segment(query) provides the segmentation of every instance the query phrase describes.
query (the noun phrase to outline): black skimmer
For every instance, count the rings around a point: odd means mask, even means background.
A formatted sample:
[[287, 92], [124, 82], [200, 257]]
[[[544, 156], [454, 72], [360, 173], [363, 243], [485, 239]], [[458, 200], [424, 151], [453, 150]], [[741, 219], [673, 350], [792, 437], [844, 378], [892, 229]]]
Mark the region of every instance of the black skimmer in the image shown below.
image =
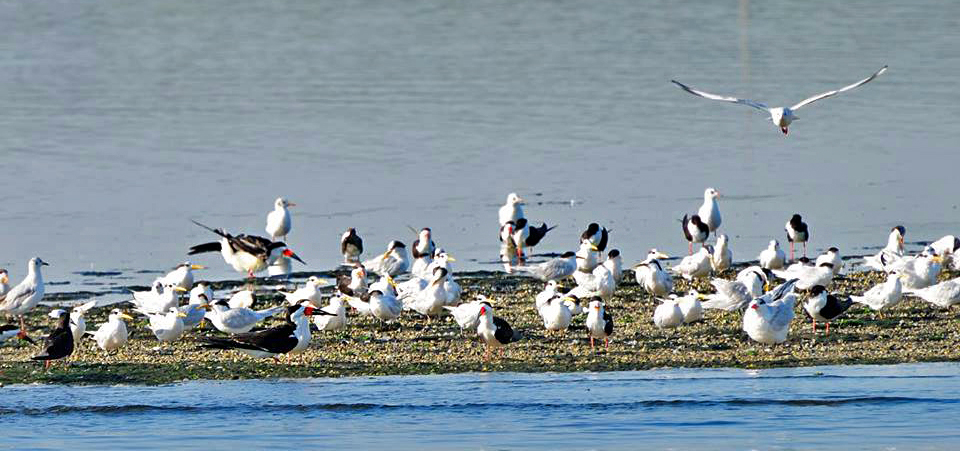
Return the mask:
[[344, 264], [354, 264], [360, 262], [360, 256], [363, 252], [363, 243], [362, 239], [358, 234], [355, 228], [350, 227], [342, 236], [340, 243], [341, 254], [344, 256]]
[[515, 222], [513, 236], [512, 235], [518, 258], [521, 262], [525, 259], [524, 248], [532, 248], [538, 245], [548, 232], [557, 226], [549, 227], [543, 222], [540, 227], [534, 227], [530, 226], [526, 218], [520, 218]]
[[58, 325], [44, 340], [43, 344], [44, 348], [40, 354], [31, 357], [31, 360], [45, 361], [45, 368], [49, 367], [51, 361], [65, 358], [72, 354], [74, 350], [74, 343], [73, 334], [70, 325], [70, 317], [66, 312], [61, 310], [58, 320]]
[[838, 317], [850, 308], [854, 302], [849, 298], [841, 300], [834, 295], [829, 293], [823, 285], [816, 285], [811, 288], [809, 296], [803, 306], [805, 310], [813, 320], [813, 333], [816, 334], [816, 325], [818, 320], [826, 323], [825, 332], [829, 336], [830, 321]]
[[188, 255], [193, 255], [208, 252], [220, 252], [226, 262], [239, 272], [246, 272], [251, 279], [256, 272], [262, 271], [277, 260], [281, 255], [294, 259], [305, 265], [306, 263], [282, 242], [258, 236], [242, 234], [234, 236], [221, 229], [213, 229], [196, 221], [192, 222], [220, 236], [221, 241], [200, 244], [190, 248]]
[[779, 127], [783, 134], [787, 135], [789, 125], [798, 118], [794, 113], [794, 111], [813, 102], [853, 89], [871, 81], [875, 78], [883, 73], [888, 69], [886, 65], [879, 70], [867, 78], [839, 89], [821, 93], [808, 98], [790, 107], [776, 107], [772, 108], [762, 103], [751, 100], [713, 94], [694, 89], [675, 80], [670, 80], [684, 90], [691, 94], [708, 99], [741, 104], [750, 106], [766, 113], [774, 124]]
[[297, 205], [281, 197], [275, 200], [274, 209], [267, 216], [267, 220], [265, 228], [266, 233], [275, 241], [279, 241], [281, 237], [285, 240], [287, 235], [291, 229], [291, 217], [288, 208]]
[[35, 308], [44, 296], [44, 283], [41, 272], [41, 267], [50, 265], [38, 257], [34, 257], [28, 261], [28, 273], [25, 279], [11, 289], [0, 298], [0, 312], [4, 312], [10, 315], [15, 315], [19, 317], [21, 329], [25, 332], [24, 314]]
[[286, 319], [285, 324], [256, 332], [236, 334], [229, 339], [217, 338], [204, 338], [200, 348], [213, 349], [236, 350], [256, 358], [275, 358], [281, 354], [286, 354], [299, 348], [302, 350], [306, 345], [304, 341], [309, 342], [310, 338], [309, 329], [309, 323], [299, 319], [314, 315], [332, 315], [320, 309], [309, 306], [299, 304], [286, 307]]
[[801, 215], [795, 213], [785, 225], [785, 229], [788, 240], [790, 244], [790, 260], [794, 260], [794, 244], [798, 242], [803, 243], [803, 256], [806, 257], [806, 244], [810, 236], [808, 227], [806, 223], [802, 221]]
[[434, 252], [437, 247], [432, 239], [432, 232], [430, 228], [423, 228], [419, 231], [417, 239], [412, 243], [411, 253], [414, 259], [428, 258], [432, 258]]
[[588, 315], [586, 321], [586, 325], [590, 339], [591, 349], [595, 349], [594, 342], [594, 338], [604, 338], [605, 348], [609, 348], [609, 338], [612, 334], [614, 329], [614, 321], [612, 315], [605, 310], [605, 305], [600, 298], [593, 298], [588, 305]]
[[493, 308], [488, 304], [482, 304], [480, 308], [480, 314], [481, 318], [477, 327], [477, 332], [485, 344], [485, 349], [484, 360], [488, 360], [491, 347], [500, 349], [501, 357], [503, 354], [503, 347], [508, 344], [519, 341], [521, 337], [519, 333], [514, 331], [507, 321], [499, 317], [494, 316]]
[[609, 230], [604, 227], [600, 227], [598, 223], [590, 223], [585, 231], [581, 233], [580, 242], [583, 243], [589, 243], [595, 246], [597, 252], [603, 252], [606, 248], [609, 236]]
[[690, 216], [686, 215], [682, 218], [682, 230], [685, 238], [688, 242], [688, 247], [689, 255], [693, 255], [693, 243], [695, 242], [703, 244], [709, 236], [709, 226], [702, 221], [699, 215], [694, 215]]

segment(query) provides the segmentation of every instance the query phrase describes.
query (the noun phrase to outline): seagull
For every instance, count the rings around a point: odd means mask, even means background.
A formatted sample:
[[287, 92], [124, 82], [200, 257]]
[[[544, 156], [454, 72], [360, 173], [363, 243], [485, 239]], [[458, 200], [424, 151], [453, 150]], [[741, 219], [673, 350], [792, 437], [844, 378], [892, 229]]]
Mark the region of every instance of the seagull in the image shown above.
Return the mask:
[[675, 295], [671, 295], [671, 297], [658, 299], [661, 303], [657, 306], [654, 312], [653, 319], [654, 324], [659, 328], [674, 328], [680, 326], [684, 320], [684, 315], [678, 303]]
[[291, 217], [288, 208], [297, 205], [288, 201], [284, 198], [280, 197], [275, 200], [274, 206], [274, 210], [268, 213], [265, 230], [268, 235], [272, 237], [273, 241], [278, 241], [281, 237], [285, 240], [287, 235], [291, 229]]
[[720, 194], [715, 188], [707, 188], [704, 193], [704, 199], [703, 203], [698, 210], [698, 215], [708, 226], [710, 232], [714, 232], [720, 227], [722, 220], [717, 201]]
[[711, 266], [712, 246], [708, 245], [704, 245], [697, 253], [683, 258], [680, 263], [672, 268], [676, 272], [681, 275], [686, 279], [690, 280], [697, 277], [704, 277], [710, 274]]
[[609, 349], [609, 338], [612, 334], [614, 329], [614, 321], [612, 315], [606, 311], [604, 303], [598, 298], [593, 298], [588, 305], [588, 312], [585, 324], [590, 338], [591, 345], [591, 349], [594, 349], [594, 338], [604, 338], [605, 348]]
[[38, 257], [34, 257], [28, 261], [28, 273], [25, 279], [11, 289], [4, 295], [0, 299], [0, 312], [4, 312], [10, 315], [14, 315], [19, 316], [21, 330], [25, 334], [26, 332], [23, 315], [37, 306], [44, 294], [44, 284], [40, 268], [49, 265]]
[[357, 233], [356, 229], [351, 227], [342, 235], [340, 243], [341, 245], [341, 253], [344, 258], [344, 264], [355, 264], [360, 262], [359, 258], [363, 251], [363, 242], [361, 237]]
[[654, 296], [665, 296], [673, 290], [673, 279], [669, 272], [664, 271], [658, 259], [664, 259], [670, 257], [656, 249], [651, 249], [648, 253], [647, 258], [642, 262], [634, 267], [636, 282], [649, 293]]
[[311, 303], [315, 308], [321, 308], [321, 294], [319, 290], [320, 286], [327, 284], [327, 281], [316, 276], [310, 276], [302, 287], [298, 288], [292, 292], [280, 291], [288, 303], [293, 304], [297, 302], [305, 300]]
[[213, 232], [221, 237], [221, 241], [201, 244], [190, 248], [188, 255], [193, 255], [201, 253], [219, 251], [226, 262], [239, 272], [246, 272], [251, 279], [255, 273], [262, 271], [277, 260], [282, 255], [293, 259], [305, 265], [307, 264], [282, 242], [258, 236], [241, 234], [234, 236], [220, 229], [214, 229], [195, 221], [191, 221], [195, 224]]
[[229, 339], [217, 338], [204, 338], [205, 343], [200, 346], [206, 349], [233, 349], [256, 358], [276, 357], [281, 354], [286, 354], [296, 350], [302, 351], [310, 342], [309, 324], [304, 317], [315, 315], [327, 315], [328, 313], [312, 307], [299, 304], [280, 309], [286, 311], [286, 320], [282, 325], [251, 333], [242, 333], [235, 335]]
[[518, 260], [523, 261], [525, 257], [524, 248], [532, 248], [538, 245], [548, 232], [557, 226], [549, 227], [543, 222], [540, 227], [531, 227], [526, 218], [521, 218], [516, 221], [512, 238], [516, 249]]
[[830, 321], [838, 317], [851, 307], [854, 302], [850, 299], [842, 300], [838, 299], [835, 295], [829, 293], [823, 285], [816, 285], [811, 290], [810, 295], [807, 300], [803, 305], [805, 311], [809, 314], [813, 321], [813, 333], [816, 334], [816, 324], [818, 320], [826, 323], [826, 334], [829, 335], [829, 329]]
[[785, 225], [785, 229], [788, 240], [790, 244], [790, 260], [794, 260], [794, 245], [797, 241], [803, 243], [803, 256], [806, 257], [806, 244], [810, 236], [807, 224], [804, 222], [799, 214], [794, 214], [791, 218]]
[[[72, 308], [69, 314], [71, 331], [74, 338], [74, 343], [80, 343], [81, 340], [86, 331], [86, 323], [83, 315], [89, 310], [96, 306], [97, 301], [95, 300]], [[53, 318], [59, 318], [63, 314], [68, 313], [62, 309], [56, 309], [47, 314]]]
[[581, 235], [581, 243], [589, 243], [596, 247], [595, 251], [602, 252], [605, 250], [609, 237], [609, 230], [604, 227], [600, 227], [598, 223], [590, 223], [585, 231]]
[[786, 256], [782, 249], [780, 249], [778, 240], [771, 240], [768, 247], [760, 253], [759, 258], [758, 256], [760, 266], [765, 269], [783, 269], [786, 261]]
[[836, 247], [830, 247], [825, 253], [818, 256], [815, 261], [815, 265], [819, 265], [822, 263], [829, 263], [832, 265], [834, 277], [838, 275], [843, 265], [843, 262], [839, 254], [839, 249]]
[[220, 300], [210, 305], [211, 310], [206, 313], [205, 318], [211, 321], [215, 328], [225, 333], [236, 334], [249, 332], [255, 325], [266, 318], [283, 311], [283, 307], [274, 307], [257, 311], [252, 310], [248, 308], [231, 308], [226, 301]]
[[464, 330], [473, 330], [478, 327], [481, 317], [480, 308], [484, 305], [491, 307], [489, 300], [484, 295], [478, 295], [476, 300], [466, 303], [462, 303], [455, 307], [449, 306], [444, 306], [444, 309], [448, 310], [454, 318], [461, 330], [461, 334]]
[[501, 206], [498, 213], [499, 219], [499, 223], [501, 227], [507, 223], [512, 221], [514, 222], [524, 217], [522, 206], [524, 203], [523, 199], [515, 193], [510, 193], [507, 197], [505, 205]]
[[346, 311], [342, 298], [338, 296], [334, 296], [329, 299], [329, 304], [321, 309], [330, 315], [314, 315], [314, 323], [319, 331], [330, 331], [339, 330], [345, 328], [348, 323], [346, 315]]
[[864, 266], [881, 271], [887, 271], [889, 267], [899, 261], [904, 255], [904, 247], [905, 227], [899, 225], [892, 228], [888, 236], [888, 240], [886, 245], [881, 251], [874, 255], [864, 257]]
[[695, 242], [703, 244], [709, 236], [709, 226], [702, 221], [700, 216], [695, 214], [689, 217], [686, 214], [682, 219], [682, 229], [684, 236], [688, 242], [689, 255], [693, 255], [693, 243]]
[[948, 308], [956, 304], [960, 304], [960, 278], [956, 278], [944, 281], [928, 287], [911, 291], [912, 294], [920, 298], [941, 308]]
[[31, 357], [32, 360], [39, 360], [45, 362], [45, 368], [49, 368], [51, 360], [56, 360], [68, 357], [74, 350], [75, 345], [73, 338], [73, 334], [70, 327], [70, 317], [65, 311], [60, 310], [58, 325], [44, 340], [43, 344], [44, 348], [40, 354]]
[[902, 276], [894, 272], [890, 272], [885, 282], [876, 285], [859, 296], [851, 295], [850, 298], [853, 302], [866, 305], [873, 310], [878, 311], [892, 306], [897, 304], [902, 300], [903, 288], [901, 280]]
[[384, 276], [396, 277], [407, 272], [410, 266], [409, 256], [405, 245], [399, 241], [395, 240], [388, 243], [387, 249], [385, 253], [363, 263], [364, 267], [369, 269], [373, 273]]
[[770, 292], [751, 301], [743, 317], [742, 328], [752, 340], [765, 344], [776, 344], [786, 341], [790, 323], [794, 317], [794, 305], [796, 301], [796, 295], [791, 292], [796, 281], [792, 279], [779, 286]]
[[807, 290], [819, 285], [826, 287], [831, 284], [833, 277], [833, 264], [828, 262], [823, 262], [816, 266], [792, 265], [786, 270], [773, 270], [773, 273], [778, 277], [785, 280], [797, 279], [796, 288], [803, 290]]
[[176, 307], [179, 302], [176, 292], [186, 292], [187, 290], [177, 285], [169, 283], [165, 283], [160, 279], [156, 279], [153, 284], [151, 291], [133, 292], [133, 299], [129, 301], [138, 309], [146, 313], [143, 314], [158, 313], [165, 314], [172, 307]]
[[711, 265], [714, 271], [719, 273], [725, 270], [731, 266], [733, 257], [732, 251], [728, 245], [728, 236], [725, 234], [721, 234], [717, 236], [717, 243], [714, 251], [711, 257]]
[[106, 323], [101, 324], [95, 332], [86, 332], [92, 334], [94, 339], [102, 350], [110, 352], [126, 345], [128, 338], [128, 332], [126, 324], [123, 320], [133, 320], [134, 318], [119, 309], [113, 309], [109, 315]]
[[691, 88], [675, 80], [670, 80], [675, 84], [689, 93], [703, 98], [747, 105], [762, 111], [769, 115], [772, 122], [781, 130], [784, 135], [787, 135], [789, 126], [793, 121], [799, 118], [793, 113], [802, 107], [819, 100], [853, 89], [871, 81], [875, 78], [883, 73], [888, 69], [886, 65], [869, 77], [839, 89], [821, 93], [808, 98], [790, 107], [779, 107], [771, 108], [764, 104], [756, 101], [712, 94]]
[[573, 315], [562, 297], [555, 297], [537, 310], [543, 321], [544, 326], [547, 331], [558, 331], [564, 334], [571, 323]]
[[677, 303], [683, 315], [683, 321], [686, 325], [703, 319], [703, 308], [701, 300], [705, 297], [701, 295], [695, 290], [690, 290], [686, 296], [677, 299]]
[[178, 340], [182, 335], [185, 329], [182, 319], [187, 316], [176, 307], [171, 307], [166, 313], [155, 313], [137, 310], [139, 313], [143, 314], [149, 318], [149, 327], [157, 339], [162, 343], [168, 343]]
[[193, 270], [198, 270], [205, 269], [205, 266], [192, 264], [189, 262], [184, 262], [176, 267], [160, 279], [164, 282], [162, 283], [179, 286], [189, 291], [193, 286], [194, 280]]
[[519, 271], [527, 273], [536, 278], [543, 281], [554, 281], [563, 279], [572, 276], [577, 269], [577, 254], [567, 251], [559, 257], [552, 259], [534, 266], [520, 266], [516, 268]]
[[499, 317], [494, 316], [493, 308], [488, 304], [483, 304], [480, 308], [480, 319], [477, 329], [477, 333], [481, 338], [485, 344], [485, 352], [484, 359], [488, 361], [491, 348], [499, 348], [502, 356], [504, 346], [520, 340], [520, 334], [514, 331], [507, 321]]

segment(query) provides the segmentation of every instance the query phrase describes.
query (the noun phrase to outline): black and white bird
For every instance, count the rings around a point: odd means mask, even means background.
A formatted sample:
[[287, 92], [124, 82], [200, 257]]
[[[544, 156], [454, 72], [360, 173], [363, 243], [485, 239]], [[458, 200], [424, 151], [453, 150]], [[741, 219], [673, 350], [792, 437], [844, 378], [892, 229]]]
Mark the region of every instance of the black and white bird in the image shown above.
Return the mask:
[[541, 223], [541, 226], [537, 227], [530, 226], [526, 218], [520, 218], [515, 222], [514, 231], [512, 237], [516, 250], [518, 258], [521, 262], [525, 259], [524, 248], [533, 248], [538, 245], [548, 232], [557, 226], [549, 227], [544, 223]]
[[43, 345], [44, 349], [41, 353], [31, 357], [31, 360], [45, 361], [45, 368], [50, 366], [51, 361], [65, 358], [72, 354], [75, 346], [74, 341], [73, 334], [70, 327], [70, 317], [65, 311], [61, 310], [58, 316], [58, 325], [44, 340]]
[[26, 332], [24, 320], [24, 315], [37, 306], [44, 295], [44, 283], [41, 272], [41, 266], [47, 266], [49, 265], [38, 257], [34, 257], [28, 261], [28, 273], [24, 280], [12, 288], [4, 295], [0, 299], [0, 312], [19, 317], [21, 329]]
[[591, 349], [594, 349], [594, 338], [604, 338], [605, 348], [609, 349], [609, 338], [612, 334], [614, 329], [614, 323], [612, 315], [605, 310], [605, 305], [600, 298], [594, 298], [589, 302], [587, 316], [585, 324], [590, 338]]
[[339, 293], [347, 296], [359, 298], [365, 295], [368, 290], [368, 286], [366, 278], [367, 275], [365, 267], [361, 265], [357, 265], [351, 270], [351, 274], [349, 277], [345, 276], [339, 276], [337, 283], [337, 289]]
[[519, 271], [527, 273], [536, 278], [543, 281], [560, 280], [571, 276], [577, 269], [577, 254], [571, 251], [567, 251], [561, 256], [533, 266], [520, 266], [516, 268]]
[[503, 347], [509, 344], [520, 340], [521, 337], [519, 333], [514, 331], [507, 321], [499, 317], [494, 316], [493, 308], [488, 304], [482, 304], [480, 308], [480, 320], [477, 328], [477, 332], [485, 344], [485, 350], [484, 359], [489, 360], [490, 350], [495, 348], [500, 350], [501, 356], [503, 353]]
[[482, 306], [492, 307], [489, 299], [482, 295], [478, 295], [474, 301], [463, 303], [456, 306], [445, 306], [444, 309], [450, 312], [456, 322], [461, 329], [461, 333], [466, 330], [475, 330], [479, 325], [480, 320], [482, 316], [480, 312]]
[[837, 247], [830, 247], [827, 251], [817, 257], [815, 261], [815, 265], [819, 265], [822, 263], [830, 263], [832, 266], [834, 276], [838, 275], [843, 266], [843, 262], [841, 258]]
[[722, 220], [717, 200], [720, 194], [715, 188], [707, 188], [704, 192], [704, 200], [698, 211], [698, 215], [708, 227], [710, 232], [713, 233], [720, 227]]
[[279, 241], [282, 237], [285, 240], [292, 227], [291, 216], [288, 208], [297, 205], [281, 197], [275, 200], [274, 209], [267, 216], [267, 220], [265, 230], [270, 237], [275, 241]]
[[407, 272], [410, 268], [410, 260], [405, 244], [397, 240], [394, 240], [388, 243], [387, 249], [383, 254], [364, 262], [363, 266], [373, 273], [384, 276], [396, 277]]
[[668, 295], [673, 289], [674, 284], [671, 274], [664, 270], [658, 259], [670, 258], [667, 254], [661, 252], [656, 249], [651, 249], [644, 261], [634, 266], [635, 277], [638, 284], [646, 291], [652, 295], [662, 297]]
[[710, 231], [708, 225], [702, 221], [700, 216], [695, 214], [691, 216], [685, 215], [682, 219], [682, 230], [685, 238], [688, 242], [688, 247], [689, 255], [693, 255], [693, 243], [700, 243], [702, 244], [708, 239]]
[[790, 260], [794, 260], [794, 247], [795, 243], [803, 243], [803, 256], [806, 257], [806, 245], [810, 236], [809, 229], [806, 223], [802, 221], [801, 215], [795, 213], [785, 225], [785, 230], [787, 238], [790, 244]]
[[609, 230], [604, 227], [599, 226], [597, 223], [590, 223], [585, 231], [581, 233], [580, 242], [583, 243], [589, 243], [596, 247], [595, 251], [600, 252], [605, 251], [609, 238]]
[[[86, 331], [86, 322], [84, 318], [85, 313], [97, 305], [97, 301], [95, 300], [73, 307], [69, 313], [71, 330], [73, 334], [75, 343], [79, 343]], [[55, 318], [59, 318], [61, 314], [67, 312], [62, 309], [55, 309], [49, 313], [49, 316]]]
[[803, 305], [804, 309], [812, 319], [813, 323], [813, 333], [816, 334], [816, 328], [817, 320], [826, 323], [825, 332], [829, 336], [830, 325], [830, 321], [835, 319], [844, 313], [855, 303], [849, 298], [841, 300], [834, 295], [828, 292], [824, 286], [818, 284], [812, 288], [806, 301]]
[[430, 228], [423, 228], [419, 231], [417, 239], [412, 243], [411, 252], [414, 259], [431, 258], [436, 248], [436, 245], [432, 238], [432, 232]]
[[305, 348], [310, 339], [309, 324], [305, 317], [315, 315], [329, 315], [329, 313], [304, 304], [298, 304], [286, 307], [286, 321], [282, 325], [255, 332], [237, 334], [229, 339], [219, 338], [204, 338], [200, 348], [211, 349], [236, 350], [256, 358], [275, 358], [281, 354], [286, 354]]
[[220, 241], [200, 244], [190, 248], [188, 255], [210, 252], [220, 252], [224, 260], [238, 272], [245, 273], [252, 278], [255, 273], [263, 271], [281, 256], [289, 257], [305, 265], [306, 263], [282, 242], [258, 236], [242, 234], [234, 236], [221, 229], [214, 229], [195, 221], [191, 221], [200, 226], [222, 237]]
[[360, 256], [363, 252], [363, 243], [362, 239], [358, 234], [355, 228], [350, 227], [342, 236], [340, 243], [341, 254], [344, 256], [344, 264], [354, 264], [360, 262]]
[[776, 107], [772, 108], [762, 103], [751, 100], [713, 94], [694, 89], [675, 80], [670, 80], [684, 90], [691, 94], [708, 99], [734, 103], [745, 105], [755, 108], [769, 115], [771, 121], [781, 130], [785, 136], [788, 132], [788, 127], [793, 121], [799, 119], [794, 113], [798, 109], [816, 101], [853, 89], [871, 81], [875, 78], [883, 73], [888, 69], [886, 65], [869, 77], [839, 89], [825, 92], [815, 95], [789, 107]]

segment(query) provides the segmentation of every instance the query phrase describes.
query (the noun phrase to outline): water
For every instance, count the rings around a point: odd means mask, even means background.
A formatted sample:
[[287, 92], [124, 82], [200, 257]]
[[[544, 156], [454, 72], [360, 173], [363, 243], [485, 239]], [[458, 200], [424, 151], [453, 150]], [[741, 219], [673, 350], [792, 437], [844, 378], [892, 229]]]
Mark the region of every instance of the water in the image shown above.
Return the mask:
[[[128, 386], [10, 386], [0, 390], [0, 417], [4, 425], [3, 446], [13, 448], [102, 449], [109, 446], [167, 449], [171, 443], [187, 449], [293, 447], [392, 449], [638, 449], [956, 449], [960, 434], [948, 419], [960, 414], [960, 363], [881, 365], [750, 370], [728, 369], [669, 369], [629, 372], [565, 374], [524, 374], [508, 373], [265, 381], [192, 382], [154, 387]], [[36, 434], [44, 429], [56, 434]]]

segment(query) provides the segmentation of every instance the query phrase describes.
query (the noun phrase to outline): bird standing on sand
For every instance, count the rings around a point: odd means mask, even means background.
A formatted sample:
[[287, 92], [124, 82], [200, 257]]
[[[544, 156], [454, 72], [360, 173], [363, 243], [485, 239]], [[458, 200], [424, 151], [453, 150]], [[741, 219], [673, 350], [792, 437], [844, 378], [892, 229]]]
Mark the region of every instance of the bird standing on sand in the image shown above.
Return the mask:
[[19, 317], [21, 330], [26, 335], [24, 319], [23, 315], [36, 307], [44, 295], [44, 283], [41, 272], [41, 266], [47, 266], [49, 265], [38, 257], [34, 257], [28, 261], [28, 273], [25, 279], [11, 289], [4, 295], [0, 299], [0, 311], [10, 315], [15, 315]]
[[179, 265], [160, 279], [163, 283], [175, 285], [184, 288], [186, 291], [192, 289], [194, 282], [194, 277], [193, 270], [199, 270], [207, 268], [201, 265], [192, 264], [189, 262], [184, 262]]
[[568, 251], [560, 256], [534, 266], [520, 266], [516, 268], [519, 271], [527, 273], [540, 280], [545, 281], [549, 281], [560, 280], [571, 276], [577, 269], [577, 256], [573, 251]]
[[675, 80], [670, 81], [677, 85], [682, 89], [691, 94], [708, 99], [741, 104], [753, 107], [769, 115], [771, 121], [781, 130], [784, 135], [788, 135], [788, 127], [795, 120], [799, 119], [793, 112], [813, 102], [853, 89], [871, 81], [875, 78], [883, 73], [888, 69], [886, 65], [867, 78], [839, 89], [821, 93], [808, 98], [790, 107], [777, 107], [771, 108], [762, 103], [751, 100], [713, 94], [694, 89]]
[[732, 251], [729, 247], [728, 238], [727, 234], [721, 234], [717, 236], [717, 241], [715, 249], [711, 257], [711, 265], [714, 271], [719, 273], [727, 269], [732, 265], [733, 257]]
[[49, 367], [51, 361], [65, 358], [72, 354], [75, 346], [72, 332], [70, 326], [70, 317], [65, 311], [61, 310], [58, 316], [58, 325], [44, 340], [43, 344], [44, 348], [41, 353], [30, 358], [33, 360], [39, 360], [44, 361], [45, 369]]
[[799, 214], [794, 214], [791, 218], [785, 225], [785, 230], [790, 246], [790, 261], [794, 260], [794, 244], [799, 242], [803, 244], [803, 256], [806, 257], [806, 244], [810, 236], [808, 227]]
[[812, 319], [813, 325], [813, 333], [816, 334], [816, 325], [818, 320], [822, 322], [826, 323], [825, 334], [829, 336], [830, 321], [837, 318], [850, 308], [854, 302], [850, 299], [841, 300], [834, 295], [828, 292], [824, 286], [820, 285], [816, 285], [810, 290], [810, 294], [803, 306]]
[[344, 256], [344, 264], [355, 264], [360, 262], [360, 256], [363, 252], [363, 243], [362, 239], [358, 234], [355, 228], [350, 227], [342, 236], [340, 243], [341, 254]]
[[164, 344], [176, 341], [182, 336], [185, 329], [182, 319], [187, 316], [176, 307], [171, 307], [168, 311], [160, 313], [156, 313], [141, 311], [138, 312], [148, 316], [150, 329], [161, 344]]
[[864, 266], [881, 271], [887, 271], [904, 256], [904, 248], [905, 226], [899, 225], [892, 228], [889, 234], [887, 243], [881, 251], [874, 255], [864, 257]]
[[742, 328], [752, 340], [765, 344], [776, 344], [786, 341], [790, 323], [794, 317], [794, 305], [797, 297], [792, 291], [796, 279], [788, 281], [766, 294], [751, 301], [743, 316]]
[[590, 339], [591, 349], [594, 349], [594, 342], [595, 338], [603, 338], [605, 346], [609, 350], [609, 338], [612, 334], [614, 329], [614, 321], [612, 315], [606, 311], [605, 304], [598, 298], [593, 298], [589, 303], [587, 317], [585, 323]]
[[708, 227], [711, 233], [715, 233], [720, 227], [722, 220], [718, 205], [717, 199], [721, 194], [713, 188], [707, 188], [704, 193], [704, 199], [703, 203], [698, 210], [698, 215]]
[[210, 305], [211, 310], [206, 313], [205, 318], [211, 321], [215, 328], [225, 333], [236, 334], [249, 332], [255, 325], [266, 318], [283, 311], [283, 307], [274, 307], [257, 311], [254, 311], [248, 308], [231, 308], [225, 300], [220, 300]]
[[901, 280], [902, 276], [894, 272], [888, 274], [886, 281], [878, 284], [874, 286], [859, 296], [855, 295], [851, 295], [851, 300], [856, 303], [860, 303], [866, 305], [876, 311], [882, 310], [898, 304], [902, 300], [903, 288]]
[[248, 277], [252, 278], [256, 272], [260, 272], [264, 270], [281, 256], [289, 257], [305, 265], [306, 263], [282, 242], [262, 237], [242, 234], [234, 236], [220, 229], [214, 229], [195, 221], [191, 221], [195, 224], [213, 232], [221, 237], [221, 241], [200, 244], [190, 248], [188, 255], [210, 252], [220, 252], [224, 260], [238, 272], [247, 273]]
[[826, 252], [818, 256], [814, 264], [818, 266], [823, 263], [829, 263], [832, 265], [834, 277], [838, 275], [843, 265], [843, 262], [839, 254], [839, 249], [836, 247], [830, 247]]
[[674, 328], [680, 326], [683, 322], [684, 318], [683, 313], [679, 306], [677, 298], [672, 294], [669, 298], [659, 298], [660, 303], [656, 308], [654, 312], [653, 319], [654, 324], [659, 328]]
[[698, 252], [689, 256], [685, 257], [675, 266], [672, 269], [685, 278], [689, 280], [699, 277], [705, 277], [709, 275], [711, 270], [711, 262], [713, 250], [711, 245], [704, 245]]
[[367, 268], [371, 272], [383, 276], [396, 277], [407, 272], [410, 267], [409, 255], [405, 245], [398, 240], [394, 240], [389, 243], [385, 253], [363, 263], [363, 267]]
[[288, 234], [292, 228], [291, 216], [288, 208], [297, 205], [281, 197], [275, 200], [274, 209], [268, 213], [265, 230], [268, 235], [272, 237], [273, 241], [280, 241], [280, 237], [285, 241]]
[[483, 305], [491, 306], [489, 301], [484, 295], [478, 295], [474, 301], [463, 303], [456, 306], [446, 306], [443, 308], [450, 312], [456, 322], [461, 329], [461, 333], [466, 330], [475, 330], [479, 325], [481, 315], [480, 310]]
[[604, 227], [599, 226], [597, 223], [590, 223], [585, 231], [581, 235], [580, 242], [592, 244], [595, 248], [596, 251], [601, 252], [605, 251], [609, 238], [609, 230]]
[[659, 259], [670, 258], [667, 254], [661, 252], [656, 249], [651, 249], [644, 261], [634, 266], [635, 277], [638, 284], [649, 293], [654, 296], [666, 296], [673, 290], [673, 279], [669, 272], [663, 270], [662, 266], [659, 262]]
[[688, 255], [693, 255], [693, 243], [699, 243], [703, 244], [709, 236], [709, 226], [702, 221], [700, 216], [695, 214], [691, 216], [685, 215], [682, 219], [682, 230], [685, 238], [688, 242]]
[[123, 347], [128, 342], [128, 332], [126, 324], [123, 320], [133, 320], [133, 318], [119, 309], [113, 309], [108, 317], [108, 321], [100, 325], [96, 332], [87, 332], [92, 334], [94, 339], [102, 350], [110, 352]]
[[480, 308], [480, 314], [481, 318], [477, 327], [477, 332], [485, 344], [485, 349], [484, 360], [489, 360], [490, 349], [494, 348], [499, 349], [502, 357], [506, 345], [520, 340], [520, 334], [514, 331], [507, 321], [499, 317], [494, 316], [493, 308], [487, 304], [483, 304]]
[[760, 266], [765, 269], [782, 269], [785, 267], [786, 255], [779, 246], [779, 242], [776, 240], [770, 240], [768, 247], [761, 252], [758, 258]]
[[334, 296], [329, 299], [329, 304], [321, 309], [330, 315], [314, 315], [314, 323], [319, 331], [333, 331], [342, 329], [346, 327], [348, 323], [346, 315], [346, 310], [342, 298], [338, 296]]
[[960, 304], [960, 278], [953, 278], [928, 287], [911, 291], [910, 293], [924, 300], [941, 308], [948, 308], [953, 305]]

